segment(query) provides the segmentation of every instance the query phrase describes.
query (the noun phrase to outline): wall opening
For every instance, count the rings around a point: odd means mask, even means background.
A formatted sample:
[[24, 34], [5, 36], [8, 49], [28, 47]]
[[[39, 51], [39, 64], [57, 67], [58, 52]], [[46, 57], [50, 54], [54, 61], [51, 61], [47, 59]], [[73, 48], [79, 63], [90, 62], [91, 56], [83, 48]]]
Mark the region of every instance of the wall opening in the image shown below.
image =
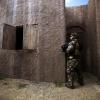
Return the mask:
[[17, 26], [16, 29], [16, 50], [20, 50], [23, 49], [23, 26]]

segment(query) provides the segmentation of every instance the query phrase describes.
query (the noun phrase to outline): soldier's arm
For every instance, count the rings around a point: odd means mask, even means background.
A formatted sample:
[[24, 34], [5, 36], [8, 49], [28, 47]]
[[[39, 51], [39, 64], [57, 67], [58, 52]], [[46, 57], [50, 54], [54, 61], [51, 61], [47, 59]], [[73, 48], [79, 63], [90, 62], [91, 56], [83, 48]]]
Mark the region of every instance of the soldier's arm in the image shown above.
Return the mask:
[[66, 52], [66, 50], [68, 46], [67, 42], [66, 44], [62, 45], [61, 47], [63, 52]]

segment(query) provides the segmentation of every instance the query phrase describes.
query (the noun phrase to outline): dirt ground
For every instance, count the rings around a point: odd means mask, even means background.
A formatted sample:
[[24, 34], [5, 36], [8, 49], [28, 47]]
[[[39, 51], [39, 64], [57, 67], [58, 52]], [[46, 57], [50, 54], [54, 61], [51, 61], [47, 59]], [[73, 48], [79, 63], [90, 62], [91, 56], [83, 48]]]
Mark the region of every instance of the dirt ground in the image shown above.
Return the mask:
[[0, 80], [0, 100], [100, 100], [100, 86], [97, 81], [96, 77], [93, 76], [89, 74], [85, 75], [85, 85], [82, 87], [77, 85], [76, 89], [72, 89], [74, 90], [65, 87], [63, 83], [58, 85], [54, 83], [50, 83], [44, 82], [38, 83], [25, 80], [17, 79], [11, 79], [7, 78], [9, 79]]

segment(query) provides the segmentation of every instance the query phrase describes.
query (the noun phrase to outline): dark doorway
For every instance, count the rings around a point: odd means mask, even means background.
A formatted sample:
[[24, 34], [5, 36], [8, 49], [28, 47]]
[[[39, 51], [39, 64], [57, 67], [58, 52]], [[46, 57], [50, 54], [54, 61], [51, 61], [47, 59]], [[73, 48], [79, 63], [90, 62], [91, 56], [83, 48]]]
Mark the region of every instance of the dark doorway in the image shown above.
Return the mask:
[[16, 29], [16, 50], [21, 50], [23, 47], [23, 26], [17, 26]]

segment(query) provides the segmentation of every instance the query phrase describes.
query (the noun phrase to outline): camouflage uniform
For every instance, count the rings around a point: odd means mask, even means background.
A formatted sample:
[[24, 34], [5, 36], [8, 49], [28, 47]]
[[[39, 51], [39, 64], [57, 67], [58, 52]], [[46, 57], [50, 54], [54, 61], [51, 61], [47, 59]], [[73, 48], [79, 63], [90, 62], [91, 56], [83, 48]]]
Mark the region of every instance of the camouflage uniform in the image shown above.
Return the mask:
[[[69, 88], [74, 88], [74, 84], [75, 78], [77, 78], [77, 82], [78, 81], [80, 85], [83, 85], [83, 79], [80, 69], [80, 59], [70, 58], [69, 56], [69, 59], [67, 61], [66, 74], [67, 72], [67, 79], [66, 86], [71, 87]], [[75, 77], [76, 76], [78, 77]]]
[[66, 77], [66, 86], [70, 88], [74, 88], [75, 75], [76, 77], [77, 75], [77, 79], [80, 85], [83, 85], [83, 77], [80, 70], [80, 47], [79, 49], [80, 46], [78, 42], [78, 39], [76, 38], [77, 34], [75, 33], [76, 34], [71, 34], [70, 38], [70, 42], [65, 46], [62, 47], [62, 49], [67, 50], [65, 52], [66, 56], [66, 60], [67, 60], [65, 69]]

